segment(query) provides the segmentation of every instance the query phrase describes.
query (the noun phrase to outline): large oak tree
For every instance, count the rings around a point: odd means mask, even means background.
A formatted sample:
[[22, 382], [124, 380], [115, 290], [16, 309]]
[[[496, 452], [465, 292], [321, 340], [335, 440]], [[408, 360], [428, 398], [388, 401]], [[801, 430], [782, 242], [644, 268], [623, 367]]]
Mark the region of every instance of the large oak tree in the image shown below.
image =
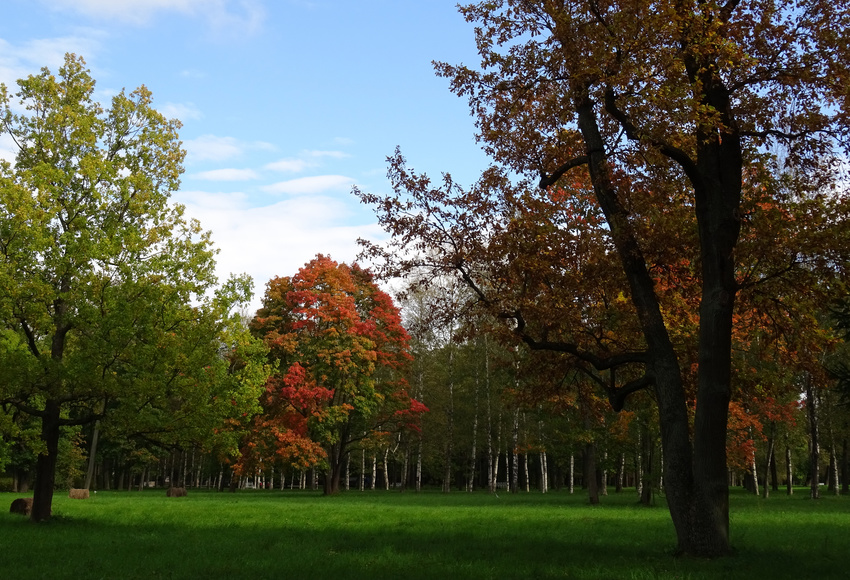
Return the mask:
[[[704, 1], [498, 0], [464, 5], [460, 11], [474, 24], [482, 69], [437, 64], [438, 72], [451, 80], [453, 91], [469, 99], [485, 151], [510, 172], [536, 180], [542, 190], [587, 183], [604, 224], [611, 255], [617, 258], [642, 342], [641, 348], [612, 349], [613, 343], [601, 340], [592, 350], [570, 340], [549, 340], [546, 324], [533, 328], [519, 308], [498, 313], [514, 321], [513, 329], [531, 348], [559, 350], [600, 371], [629, 367], [610, 388], [614, 402], [638, 388], [652, 385], [659, 408], [667, 497], [681, 552], [705, 556], [723, 555], [730, 551], [726, 447], [728, 410], [732, 392], [732, 342], [736, 299], [744, 286], [768, 285], [791, 270], [812, 270], [806, 253], [792, 247], [775, 261], [742, 273], [737, 252], [742, 226], [760, 220], [763, 204], [744, 205], [745, 195], [770, 173], [786, 172], [816, 202], [809, 223], [822, 226], [841, 161], [848, 148], [849, 11], [847, 2]], [[364, 201], [377, 203], [382, 220], [406, 252], [396, 250], [390, 261], [399, 264], [429, 246], [453, 257], [450, 266], [479, 291], [481, 302], [492, 303], [491, 280], [484, 281], [452, 232], [477, 225], [489, 235], [497, 229], [468, 207], [440, 213], [459, 191], [450, 181], [437, 192], [426, 179], [408, 172], [400, 155], [393, 158], [390, 175], [397, 192], [406, 191], [428, 202], [406, 206], [397, 199], [364, 196]], [[659, 283], [658, 259], [664, 250], [654, 229], [665, 232], [668, 255], [680, 254], [677, 267], [691, 270], [698, 288], [694, 366], [677, 346], [679, 322], [665, 306], [670, 287]], [[504, 173], [492, 171], [467, 196], [509, 190]], [[799, 192], [788, 197], [772, 181], [766, 187], [777, 205], [799, 202]], [[695, 423], [689, 421], [687, 379], [695, 369]], [[825, 245], [816, 267], [842, 267]], [[432, 224], [430, 242], [418, 237], [424, 223]], [[572, 233], [578, 247], [582, 229], [569, 227], [558, 234]], [[783, 156], [770, 155], [779, 147]]]

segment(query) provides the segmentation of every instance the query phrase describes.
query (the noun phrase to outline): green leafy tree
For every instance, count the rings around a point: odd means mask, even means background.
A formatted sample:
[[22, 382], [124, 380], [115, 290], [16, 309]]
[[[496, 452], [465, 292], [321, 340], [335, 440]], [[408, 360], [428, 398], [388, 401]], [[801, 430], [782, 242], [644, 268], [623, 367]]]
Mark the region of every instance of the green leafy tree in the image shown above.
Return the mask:
[[170, 193], [178, 188], [184, 154], [178, 138], [179, 121], [167, 120], [152, 107], [151, 93], [144, 87], [114, 96], [107, 110], [93, 100], [95, 83], [81, 58], [68, 54], [56, 77], [48, 70], [18, 81], [19, 91], [14, 95], [0, 85], [0, 119], [2, 130], [18, 146], [14, 164], [0, 163], [0, 328], [5, 332], [0, 355], [0, 402], [40, 419], [44, 449], [37, 460], [32, 519], [39, 522], [50, 518], [61, 428], [93, 422], [122, 401], [143, 402], [203, 381], [204, 366], [217, 351], [210, 347], [217, 325], [224, 325], [228, 299], [210, 292], [216, 284], [212, 244], [197, 222], [185, 219], [182, 206], [169, 203]]

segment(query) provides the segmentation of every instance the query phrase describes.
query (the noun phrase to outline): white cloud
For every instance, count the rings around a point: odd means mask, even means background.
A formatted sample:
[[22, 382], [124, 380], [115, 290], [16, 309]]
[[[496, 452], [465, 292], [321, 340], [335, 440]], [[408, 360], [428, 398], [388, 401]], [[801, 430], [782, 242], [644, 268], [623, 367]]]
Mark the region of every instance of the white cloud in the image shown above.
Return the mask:
[[338, 151], [309, 150], [304, 152], [304, 154], [311, 157], [315, 157], [319, 158], [324, 157], [337, 158], [335, 159], [347, 158], [351, 156], [351, 155], [344, 152]]
[[261, 26], [265, 17], [265, 12], [259, 0], [41, 0], [51, 8], [74, 11], [91, 18], [121, 22], [134, 25], [146, 25], [160, 13], [179, 13], [194, 17], [204, 17], [214, 29], [232, 31], [237, 28], [240, 32], [253, 32]]
[[207, 74], [205, 72], [195, 69], [185, 69], [180, 72], [180, 76], [184, 78], [197, 79], [202, 79], [207, 77]]
[[208, 134], [194, 139], [184, 141], [183, 144], [188, 153], [188, 158], [194, 161], [222, 161], [237, 157], [242, 154], [244, 147], [234, 137], [218, 137], [214, 135]]
[[268, 164], [263, 167], [268, 170], [275, 171], [297, 173], [302, 171], [307, 168], [316, 165], [314, 164], [302, 159], [283, 159]]
[[262, 150], [273, 151], [277, 148], [271, 143], [261, 141], [243, 142], [232, 137], [220, 137], [209, 133], [196, 138], [184, 141], [183, 145], [188, 153], [188, 160], [193, 162], [204, 161], [223, 161], [239, 157], [247, 150]]
[[190, 176], [196, 179], [211, 181], [245, 181], [258, 179], [259, 175], [254, 170], [248, 169], [225, 168], [197, 173]]
[[340, 175], [321, 175], [294, 179], [275, 183], [261, 188], [264, 192], [278, 194], [314, 194], [329, 191], [343, 191], [349, 189], [356, 182], [352, 178]]
[[13, 139], [6, 133], [0, 133], [0, 159], [7, 161], [14, 165], [17, 149]]
[[168, 119], [179, 119], [180, 121], [197, 120], [203, 118], [202, 112], [192, 103], [175, 103], [167, 102], [161, 106], [156, 107], [158, 111]]
[[30, 40], [18, 45], [14, 45], [0, 38], [0, 82], [6, 84], [10, 91], [14, 93], [17, 88], [16, 81], [33, 74], [38, 74], [43, 67], [47, 67], [55, 74], [64, 63], [65, 53], [73, 53], [88, 59], [92, 58], [99, 50], [101, 45], [98, 39], [102, 35], [95, 31], [89, 31], [86, 36], [66, 36], [62, 37]]
[[187, 215], [199, 219], [203, 228], [212, 231], [212, 238], [220, 252], [217, 257], [217, 273], [222, 281], [231, 273], [247, 273], [254, 278], [255, 293], [251, 313], [260, 306], [265, 284], [274, 276], [290, 276], [318, 253], [325, 254], [340, 262], [353, 262], [359, 250], [356, 238], [381, 239], [385, 237], [377, 224], [345, 225], [343, 221], [349, 218], [354, 200], [317, 196], [290, 198], [265, 207], [246, 207], [246, 195], [213, 193], [195, 191], [177, 193], [174, 198], [187, 206]]

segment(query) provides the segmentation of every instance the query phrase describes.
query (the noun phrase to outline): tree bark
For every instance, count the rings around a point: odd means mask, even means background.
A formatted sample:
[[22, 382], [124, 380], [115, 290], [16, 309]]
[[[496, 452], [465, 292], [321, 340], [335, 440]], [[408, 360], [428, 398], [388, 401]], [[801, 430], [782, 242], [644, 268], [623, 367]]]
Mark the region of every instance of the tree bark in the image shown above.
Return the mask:
[[91, 446], [90, 446], [88, 462], [87, 473], [84, 485], [84, 489], [90, 489], [94, 473], [95, 462], [99, 433], [99, 420], [94, 422]]
[[[689, 56], [685, 65], [694, 87], [703, 86], [706, 93], [698, 95], [701, 101], [717, 110], [728, 128], [721, 141], [704, 128], [698, 127], [695, 163], [682, 152], [673, 155], [694, 186], [702, 268], [698, 359], [699, 363], [697, 402], [692, 439], [679, 362], [664, 321], [646, 261], [629, 220], [628, 214], [611, 182], [611, 171], [607, 163], [606, 144], [600, 133], [592, 98], [586, 89], [577, 90], [576, 107], [578, 126], [584, 140], [590, 175], [596, 197], [608, 223], [612, 239], [623, 267], [648, 349], [648, 371], [654, 382], [660, 420], [668, 505], [676, 532], [679, 552], [702, 556], [715, 556], [729, 554], [728, 477], [726, 459], [726, 432], [731, 391], [731, 343], [734, 302], [736, 291], [734, 252], [740, 229], [739, 211], [742, 177], [741, 142], [731, 111], [728, 92], [714, 73]], [[616, 104], [606, 102], [613, 115]]]
[[39, 454], [37, 460], [35, 482], [33, 492], [33, 503], [30, 517], [33, 522], [44, 522], [50, 520], [52, 511], [52, 500], [55, 483], [55, 475], [58, 456], [58, 445], [60, 437], [60, 406], [58, 402], [52, 399], [46, 401], [44, 411], [41, 417], [42, 423], [41, 436], [46, 446], [47, 454]]

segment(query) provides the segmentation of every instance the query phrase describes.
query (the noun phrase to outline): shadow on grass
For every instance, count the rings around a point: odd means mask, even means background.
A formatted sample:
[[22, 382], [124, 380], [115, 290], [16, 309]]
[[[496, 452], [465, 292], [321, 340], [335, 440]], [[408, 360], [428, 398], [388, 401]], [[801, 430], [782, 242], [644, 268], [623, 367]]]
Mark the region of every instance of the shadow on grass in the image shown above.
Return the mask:
[[[521, 499], [495, 502], [488, 497], [354, 496], [326, 498], [304, 495], [199, 495], [186, 501], [127, 495], [88, 504], [64, 502], [62, 517], [43, 527], [9, 516], [0, 519], [0, 570], [24, 571], [27, 578], [284, 578], [437, 578], [441, 579], [580, 578], [688, 578], [841, 577], [846, 550], [836, 544], [849, 536], [841, 520], [819, 518], [812, 524], [773, 513], [767, 518], [740, 516], [732, 531], [742, 539], [735, 557], [713, 561], [672, 558], [673, 534], [666, 508], [642, 509], [627, 505], [612, 505], [598, 509], [552, 497], [526, 496]], [[832, 537], [833, 545], [823, 545], [813, 560], [805, 543], [817, 542]], [[784, 522], [789, 534], [777, 534], [776, 521]]]

